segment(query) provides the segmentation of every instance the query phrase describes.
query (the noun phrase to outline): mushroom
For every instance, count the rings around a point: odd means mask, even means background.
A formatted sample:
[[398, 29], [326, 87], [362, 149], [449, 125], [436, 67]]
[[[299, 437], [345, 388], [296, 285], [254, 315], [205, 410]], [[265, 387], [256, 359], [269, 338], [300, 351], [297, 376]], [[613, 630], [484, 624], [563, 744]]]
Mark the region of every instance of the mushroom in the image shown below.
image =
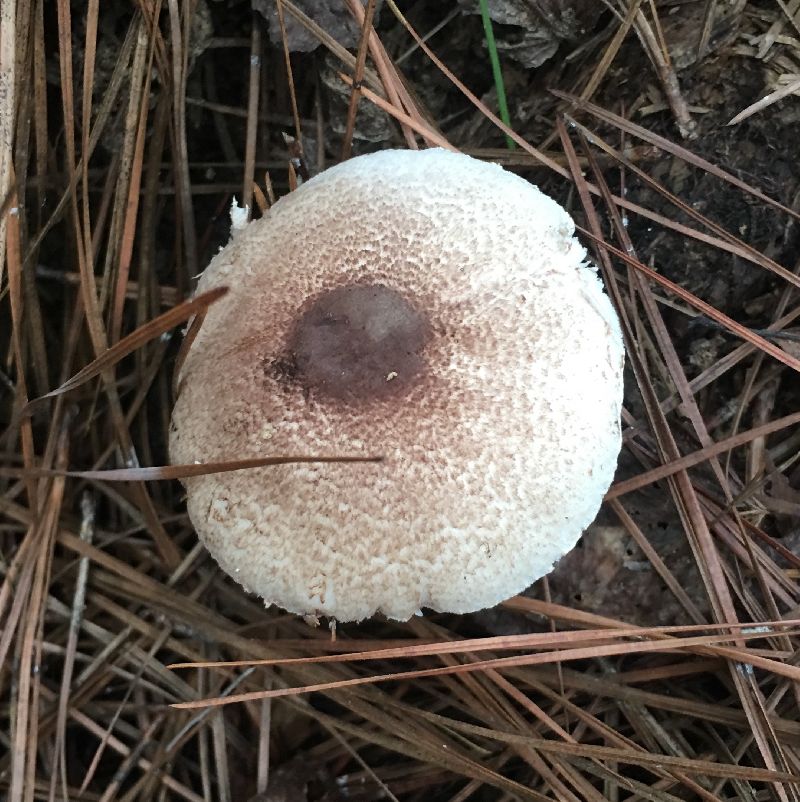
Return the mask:
[[189, 515], [202, 541], [223, 569], [247, 589], [291, 612], [352, 622], [379, 613], [404, 621], [424, 607], [460, 613], [492, 606], [522, 590], [549, 571], [594, 518], [614, 473], [620, 442], [623, 348], [618, 321], [565, 211], [531, 184], [495, 165], [440, 149], [384, 152], [347, 160], [311, 179], [233, 237], [200, 277], [198, 292], [227, 284], [230, 292], [210, 308], [181, 368], [170, 441], [171, 460], [182, 463], [287, 454], [383, 456], [382, 462], [289, 464], [185, 479]]

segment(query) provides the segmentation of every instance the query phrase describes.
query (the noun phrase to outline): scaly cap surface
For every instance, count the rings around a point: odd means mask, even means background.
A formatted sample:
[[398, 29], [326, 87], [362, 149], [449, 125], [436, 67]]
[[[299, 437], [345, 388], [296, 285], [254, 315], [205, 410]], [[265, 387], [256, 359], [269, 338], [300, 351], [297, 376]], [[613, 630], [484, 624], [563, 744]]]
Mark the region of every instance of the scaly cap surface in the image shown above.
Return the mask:
[[198, 534], [220, 565], [247, 589], [293, 612], [355, 621], [379, 612], [404, 620], [425, 606], [441, 611], [466, 612], [494, 605], [548, 572], [593, 519], [614, 473], [620, 440], [623, 349], [617, 319], [563, 209], [532, 185], [497, 166], [440, 149], [387, 152], [356, 158], [325, 171], [276, 203], [266, 216], [246, 227], [215, 257], [199, 281], [199, 292], [226, 284], [231, 292], [212, 307], [183, 365], [169, 446], [175, 463], [291, 454], [384, 456], [383, 463], [288, 465], [187, 479], [188, 509]]

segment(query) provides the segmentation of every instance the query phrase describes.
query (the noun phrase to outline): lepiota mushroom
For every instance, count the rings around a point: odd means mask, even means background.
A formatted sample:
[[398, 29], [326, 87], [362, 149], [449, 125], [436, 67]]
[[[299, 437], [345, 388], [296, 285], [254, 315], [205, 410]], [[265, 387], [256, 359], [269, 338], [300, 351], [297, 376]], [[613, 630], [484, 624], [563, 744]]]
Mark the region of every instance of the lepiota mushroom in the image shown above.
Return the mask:
[[571, 548], [594, 517], [613, 476], [620, 444], [623, 349], [618, 320], [594, 270], [588, 265], [567, 212], [531, 184], [500, 167], [440, 149], [420, 151], [384, 151], [331, 167], [276, 203], [264, 217], [237, 231], [199, 279], [199, 292], [227, 284], [230, 293], [210, 308], [181, 368], [170, 443], [171, 457], [176, 464], [286, 454], [383, 456], [379, 464], [290, 464], [185, 479], [189, 514], [199, 536], [221, 567], [249, 590], [291, 612], [357, 621], [378, 612], [404, 621], [424, 607], [461, 613], [491, 606], [527, 588]]

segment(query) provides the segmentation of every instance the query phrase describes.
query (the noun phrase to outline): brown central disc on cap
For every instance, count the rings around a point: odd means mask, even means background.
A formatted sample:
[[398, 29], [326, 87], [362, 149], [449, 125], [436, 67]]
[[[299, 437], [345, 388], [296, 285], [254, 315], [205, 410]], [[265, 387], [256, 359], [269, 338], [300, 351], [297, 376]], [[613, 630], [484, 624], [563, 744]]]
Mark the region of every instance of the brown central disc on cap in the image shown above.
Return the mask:
[[305, 388], [333, 399], [351, 401], [368, 401], [400, 394], [408, 388], [424, 367], [422, 352], [429, 338], [430, 328], [424, 316], [400, 293], [382, 284], [337, 287], [314, 297], [302, 311], [289, 338], [289, 347], [295, 380]]

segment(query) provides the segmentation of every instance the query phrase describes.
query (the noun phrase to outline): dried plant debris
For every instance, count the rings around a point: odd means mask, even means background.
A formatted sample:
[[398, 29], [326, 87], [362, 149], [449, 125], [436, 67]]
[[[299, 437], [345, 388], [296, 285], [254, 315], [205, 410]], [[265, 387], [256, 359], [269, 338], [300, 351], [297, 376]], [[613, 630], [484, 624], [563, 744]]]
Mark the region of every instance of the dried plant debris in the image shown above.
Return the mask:
[[271, 770], [268, 784], [265, 791], [252, 797], [248, 802], [305, 802], [309, 799], [308, 790], [310, 775], [309, 766], [305, 760], [298, 758], [276, 767]]
[[[320, 40], [304, 26], [286, 7], [291, 5], [315, 23], [340, 44], [347, 48], [356, 48], [360, 39], [360, 27], [353, 19], [346, 0], [293, 0], [293, 3], [282, 2], [285, 31], [285, 42], [290, 52], [311, 52], [320, 46]], [[276, 0], [251, 0], [253, 9], [262, 15], [268, 22], [270, 40], [273, 44], [282, 46], [284, 42]], [[378, 0], [376, 7], [376, 22], [378, 18], [383, 0]]]
[[[329, 121], [330, 131], [337, 137], [341, 137], [347, 129], [347, 119], [351, 90], [340, 78], [341, 66], [335, 58], [326, 54], [320, 72], [321, 82], [326, 91], [326, 98], [329, 105]], [[364, 103], [359, 105], [352, 137], [362, 143], [385, 143], [391, 141], [395, 128], [391, 120], [383, 111], [373, 104]]]
[[[631, 536], [619, 525], [605, 525], [596, 524], [585, 533], [579, 547], [560, 561], [549, 580], [551, 597], [557, 603], [593, 612], [599, 615], [611, 610], [621, 618], [641, 626], [663, 626], [679, 622], [688, 623], [691, 618]], [[637, 524], [646, 534], [647, 540], [664, 560], [670, 570], [698, 607], [707, 613], [707, 603], [700, 578], [678, 521], [668, 505], [652, 506], [646, 502], [659, 496], [653, 493], [630, 507], [630, 512]]]
[[733, 125], [739, 123], [755, 114], [760, 114], [769, 109], [774, 111], [775, 104], [796, 94], [800, 87], [800, 24], [797, 19], [798, 13], [797, 3], [780, 4], [751, 10], [748, 16], [749, 28], [740, 39], [736, 47], [736, 52], [759, 61], [764, 65], [765, 83], [758, 98], [737, 113], [729, 122]]
[[670, 59], [675, 69], [682, 70], [735, 42], [740, 33], [745, 9], [749, 0], [735, 0], [731, 2], [707, 2], [703, 0], [695, 0], [683, 4], [665, 8], [661, 17], [664, 39], [667, 45]]
[[[490, 18], [501, 27], [496, 33], [497, 46], [500, 52], [527, 68], [538, 67], [553, 56], [563, 42], [574, 43], [592, 31], [604, 10], [603, 4], [594, 0], [488, 0]], [[479, 8], [477, 0], [457, 0], [466, 13], [479, 13]]]

